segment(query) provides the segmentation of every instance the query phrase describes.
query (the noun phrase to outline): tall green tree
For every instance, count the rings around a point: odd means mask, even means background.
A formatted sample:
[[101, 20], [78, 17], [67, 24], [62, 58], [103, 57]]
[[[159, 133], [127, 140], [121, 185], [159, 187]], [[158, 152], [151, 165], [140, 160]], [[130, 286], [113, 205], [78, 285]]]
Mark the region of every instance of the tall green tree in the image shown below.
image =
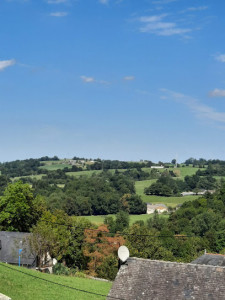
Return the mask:
[[29, 231], [31, 227], [35, 224], [42, 214], [45, 209], [45, 203], [41, 197], [34, 197], [32, 189], [28, 184], [24, 184], [20, 181], [10, 184], [6, 188], [2, 197], [0, 197], [0, 230], [11, 231], [16, 231], [25, 232]]

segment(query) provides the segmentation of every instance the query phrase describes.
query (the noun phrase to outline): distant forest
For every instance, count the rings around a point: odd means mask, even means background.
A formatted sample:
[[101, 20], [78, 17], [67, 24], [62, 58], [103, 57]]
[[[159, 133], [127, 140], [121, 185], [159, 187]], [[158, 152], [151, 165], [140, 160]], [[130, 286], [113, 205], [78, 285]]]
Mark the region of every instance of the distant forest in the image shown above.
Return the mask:
[[[54, 170], [49, 170], [44, 168], [46, 162], [52, 162], [56, 163], [63, 162], [57, 156], [51, 157], [46, 156], [36, 159], [17, 160], [0, 164], [0, 196], [9, 182], [20, 180], [24, 183], [29, 183], [33, 188], [35, 195], [40, 195], [45, 198], [48, 208], [51, 212], [57, 209], [61, 209], [69, 215], [100, 215], [115, 214], [125, 207], [130, 214], [141, 214], [146, 212], [146, 205], [135, 191], [135, 181], [155, 179], [155, 182], [145, 189], [145, 194], [149, 195], [164, 196], [168, 197], [173, 196], [180, 196], [182, 191], [190, 191], [213, 190], [217, 188], [219, 183], [214, 176], [225, 176], [225, 161], [218, 160], [188, 159], [183, 163], [178, 165], [178, 167], [192, 166], [199, 168], [195, 174], [191, 176], [185, 176], [184, 180], [179, 179], [176, 170], [177, 165], [175, 159], [170, 163], [159, 162], [158, 165], [166, 167], [160, 172], [156, 169], [149, 169], [157, 164], [150, 161], [130, 162], [111, 160], [104, 160], [98, 159], [94, 160], [76, 157], [70, 160], [71, 165], [69, 168], [67, 160], [65, 164], [65, 168]], [[89, 170], [98, 171], [90, 176], [68, 176], [68, 172], [84, 172]], [[42, 178], [37, 179], [35, 175], [43, 174]]]
[[[0, 230], [10, 231], [33, 232], [32, 242], [35, 250], [40, 256], [47, 251], [61, 263], [66, 264], [73, 273], [80, 269], [87, 274], [113, 280], [118, 270], [117, 251], [119, 244], [128, 246], [131, 256], [146, 258], [183, 262], [190, 262], [203, 253], [205, 249], [210, 252], [225, 253], [225, 180], [225, 162], [218, 160], [189, 159], [178, 165], [175, 159], [170, 163], [160, 162], [156, 164], [149, 161], [129, 162], [94, 160], [75, 157], [70, 160], [61, 160], [56, 156], [52, 158], [44, 157], [37, 159], [19, 160], [0, 164]], [[145, 214], [147, 205], [135, 189], [135, 183], [152, 183], [145, 190], [145, 194], [170, 197], [179, 197], [182, 191], [192, 191], [197, 192], [203, 190], [209, 191], [193, 201], [186, 201], [176, 209], [171, 208], [167, 214], [161, 216], [156, 212], [144, 222], [141, 218], [131, 225], [129, 219], [131, 214]], [[104, 223], [98, 226], [83, 218], [75, 216], [105, 215]], [[165, 167], [160, 169], [150, 167], [156, 165]], [[186, 170], [183, 174], [190, 174], [181, 176], [182, 170]], [[52, 164], [56, 169], [51, 170]]]

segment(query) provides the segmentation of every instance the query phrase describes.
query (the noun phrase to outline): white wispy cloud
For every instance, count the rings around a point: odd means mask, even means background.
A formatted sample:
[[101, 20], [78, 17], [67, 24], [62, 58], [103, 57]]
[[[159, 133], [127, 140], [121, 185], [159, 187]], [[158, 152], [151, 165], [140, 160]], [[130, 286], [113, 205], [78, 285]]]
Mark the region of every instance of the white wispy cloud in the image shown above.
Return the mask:
[[50, 13], [50, 16], [55, 17], [64, 17], [68, 15], [68, 13], [66, 12], [54, 12]]
[[87, 83], [91, 83], [97, 81], [92, 77], [88, 77], [83, 75], [79, 77], [81, 78], [83, 82]]
[[69, 1], [67, 0], [47, 0], [47, 3], [50, 4], [57, 4], [66, 3]]
[[221, 62], [225, 63], [225, 54], [219, 54], [221, 55], [216, 55], [215, 58], [216, 60]]
[[139, 22], [143, 25], [139, 28], [140, 32], [146, 33], [150, 33], [161, 36], [183, 35], [192, 31], [192, 29], [188, 28], [183, 28], [179, 26], [176, 22], [167, 22], [164, 20], [167, 16], [167, 14], [160, 14], [162, 15], [145, 16], [139, 17]]
[[99, 0], [99, 4], [100, 3], [105, 5], [109, 3], [109, 0]]
[[93, 82], [101, 84], [106, 85], [110, 84], [110, 82], [104, 80], [100, 80], [96, 79], [93, 77], [83, 75], [79, 77], [81, 78], [80, 79], [85, 83], [95, 83]]
[[187, 11], [201, 11], [206, 10], [210, 7], [206, 6], [200, 6], [196, 7], [190, 7], [185, 10]]
[[127, 81], [131, 81], [135, 79], [135, 77], [133, 76], [125, 76], [123, 79]]
[[15, 65], [16, 62], [15, 59], [10, 59], [12, 60], [4, 60], [0, 61], [0, 71], [2, 71], [8, 67]]
[[179, 1], [180, 0], [155, 0], [157, 1], [152, 1], [152, 4], [158, 4], [156, 5], [161, 4], [167, 4]]
[[184, 94], [175, 92], [167, 89], [161, 89], [161, 92], [163, 92], [163, 96], [165, 96], [165, 99], [169, 99], [183, 104], [187, 106], [196, 116], [196, 117], [217, 123], [225, 123], [225, 112], [219, 112], [217, 111], [213, 108], [207, 105], [203, 104], [197, 99]]
[[209, 96], [212, 97], [225, 97], [225, 90], [219, 89], [215, 88], [217, 89], [215, 89], [212, 91], [210, 91]]

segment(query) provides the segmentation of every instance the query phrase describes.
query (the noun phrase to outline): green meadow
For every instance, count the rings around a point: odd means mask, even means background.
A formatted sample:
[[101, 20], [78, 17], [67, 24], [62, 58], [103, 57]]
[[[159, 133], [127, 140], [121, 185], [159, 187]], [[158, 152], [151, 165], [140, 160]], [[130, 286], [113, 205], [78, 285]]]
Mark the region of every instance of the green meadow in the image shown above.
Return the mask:
[[[94, 224], [99, 225], [103, 224], [104, 223], [105, 215], [99, 215], [95, 216], [82, 216], [77, 218], [85, 218], [87, 219]], [[130, 215], [130, 225], [131, 225], [137, 221], [143, 220], [142, 221], [146, 222], [148, 219], [153, 217], [153, 214], [149, 215], [147, 214], [144, 214], [140, 215]], [[167, 218], [168, 218], [168, 215], [160, 215], [160, 217]], [[111, 215], [106, 215], [108, 216], [112, 216], [115, 220], [115, 215], [109, 214]]]
[[45, 169], [50, 171], [54, 171], [59, 169], [63, 170], [62, 169], [66, 168], [66, 167], [70, 169], [71, 168], [73, 167], [69, 164], [65, 162], [61, 161], [57, 161], [51, 162], [53, 161], [46, 161], [48, 162], [44, 162], [43, 161], [44, 165], [38, 168], [43, 169]]
[[151, 203], [162, 203], [168, 206], [175, 207], [179, 204], [181, 204], [185, 202], [186, 201], [191, 201], [196, 199], [200, 197], [199, 196], [195, 196], [175, 197], [165, 197], [150, 195], [145, 195], [144, 193], [144, 189], [149, 186], [156, 181], [154, 178], [153, 180], [137, 181], [136, 180], [135, 185], [136, 193], [141, 196], [141, 197], [144, 202]]
[[36, 175], [30, 175], [26, 176], [16, 177], [11, 178], [12, 181], [14, 181], [24, 178], [32, 177], [30, 178], [39, 180], [44, 176], [46, 175], [44, 174], [40, 174]]
[[[75, 177], [84, 176], [92, 176], [94, 174], [99, 174], [103, 171], [101, 170], [86, 170], [86, 171], [70, 172], [66, 172], [66, 175]], [[113, 174], [115, 173], [115, 169], [111, 169], [107, 171], [111, 172]], [[118, 169], [118, 172], [124, 172], [127, 170], [125, 169]]]
[[[0, 263], [0, 292], [13, 299], [14, 300], [47, 300], [45, 299], [59, 300], [63, 299], [68, 300], [73, 299], [86, 300], [88, 299], [93, 300], [106, 299], [106, 297], [87, 293], [76, 290], [77, 289], [85, 290], [86, 291], [103, 295], [107, 295], [111, 287], [111, 282], [107, 282], [84, 278], [80, 278], [68, 276], [60, 276], [41, 273], [37, 271], [31, 270], [25, 268], [8, 265], [11, 269], [6, 268], [7, 264]], [[75, 288], [71, 289], [59, 285], [63, 285]], [[19, 270], [27, 274], [16, 272]], [[57, 284], [54, 284], [46, 281], [52, 281]], [[30, 275], [40, 278], [39, 279], [29, 276]]]

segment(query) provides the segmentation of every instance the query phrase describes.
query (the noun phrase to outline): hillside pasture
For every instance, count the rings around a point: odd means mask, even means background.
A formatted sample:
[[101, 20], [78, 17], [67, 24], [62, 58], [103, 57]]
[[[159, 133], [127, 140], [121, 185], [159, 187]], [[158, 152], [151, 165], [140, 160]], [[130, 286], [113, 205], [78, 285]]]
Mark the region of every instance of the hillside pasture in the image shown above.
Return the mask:
[[[106, 215], [98, 215], [96, 216], [82, 216], [77, 218], [85, 218], [94, 224], [99, 225], [104, 224], [104, 220], [106, 216]], [[150, 215], [146, 214], [143, 214], [139, 215], [130, 215], [130, 225], [134, 224], [137, 221], [142, 221], [146, 222], [148, 219], [153, 217], [153, 214]], [[160, 217], [164, 218], [168, 218], [168, 215], [160, 215]], [[109, 214], [111, 215], [107, 215], [113, 217], [115, 220], [116, 215], [115, 215]]]
[[33, 179], [39, 180], [43, 178], [42, 177], [46, 175], [47, 174], [38, 174], [36, 175], [30, 175], [26, 176], [16, 177], [11, 178], [11, 179], [13, 182], [19, 180], [23, 178], [28, 178], [29, 177]]
[[[68, 276], [60, 276], [41, 273], [33, 270], [29, 270], [25, 268], [7, 265], [12, 269], [6, 268], [7, 264], [0, 263], [0, 292], [15, 300], [47, 300], [45, 299], [59, 300], [64, 299], [68, 300], [72, 299], [87, 300], [87, 299], [94, 300], [104, 299], [107, 297], [86, 293], [65, 287], [59, 285], [63, 285], [103, 295], [107, 295], [111, 287], [111, 283], [107, 282], [84, 278], [80, 278]], [[56, 284], [47, 282], [47, 280], [55, 282]], [[21, 270], [25, 274], [17, 272]], [[30, 276], [38, 277], [39, 279]]]
[[[66, 175], [75, 177], [84, 176], [92, 176], [95, 172], [95, 174], [99, 174], [103, 171], [101, 170], [84, 170], [86, 171], [70, 172], [66, 172]], [[108, 169], [110, 170], [106, 170], [113, 174], [115, 173], [115, 169]], [[118, 172], [122, 172], [121, 173], [126, 171], [126, 169], [118, 169]]]
[[69, 164], [63, 161], [47, 161], [42, 163], [44, 163], [44, 165], [39, 167], [39, 169], [45, 169], [49, 171], [54, 171], [59, 169], [61, 170], [67, 167], [68, 169], [72, 168], [72, 165]]
[[174, 208], [175, 207], [179, 204], [182, 204], [187, 201], [192, 201], [199, 198], [201, 196], [190, 196], [172, 197], [166, 197], [150, 195], [144, 195], [144, 197], [142, 197], [143, 201], [146, 202], [154, 204], [161, 203]]
[[136, 193], [141, 196], [142, 200], [147, 203], [162, 203], [168, 206], [175, 207], [179, 204], [181, 204], [185, 202], [186, 201], [191, 201], [196, 199], [200, 197], [198, 196], [191, 196], [171, 197], [164, 197], [152, 195], [145, 195], [144, 193], [144, 189], [149, 186], [157, 180], [152, 179], [154, 180], [136, 181], [135, 184]]
[[[180, 172], [180, 176], [176, 178], [178, 178], [184, 180], [184, 177], [188, 175], [189, 176], [191, 176], [195, 174], [199, 169], [198, 167], [186, 166], [182, 166], [184, 167], [180, 167], [176, 168], [172, 167], [161, 169], [157, 169], [161, 174], [162, 172], [167, 170], [170, 171], [174, 171], [176, 172], [177, 170], [179, 174]], [[142, 168], [143, 171], [148, 172], [150, 173], [152, 169], [150, 168]], [[200, 170], [204, 170], [204, 168], [203, 168]]]

